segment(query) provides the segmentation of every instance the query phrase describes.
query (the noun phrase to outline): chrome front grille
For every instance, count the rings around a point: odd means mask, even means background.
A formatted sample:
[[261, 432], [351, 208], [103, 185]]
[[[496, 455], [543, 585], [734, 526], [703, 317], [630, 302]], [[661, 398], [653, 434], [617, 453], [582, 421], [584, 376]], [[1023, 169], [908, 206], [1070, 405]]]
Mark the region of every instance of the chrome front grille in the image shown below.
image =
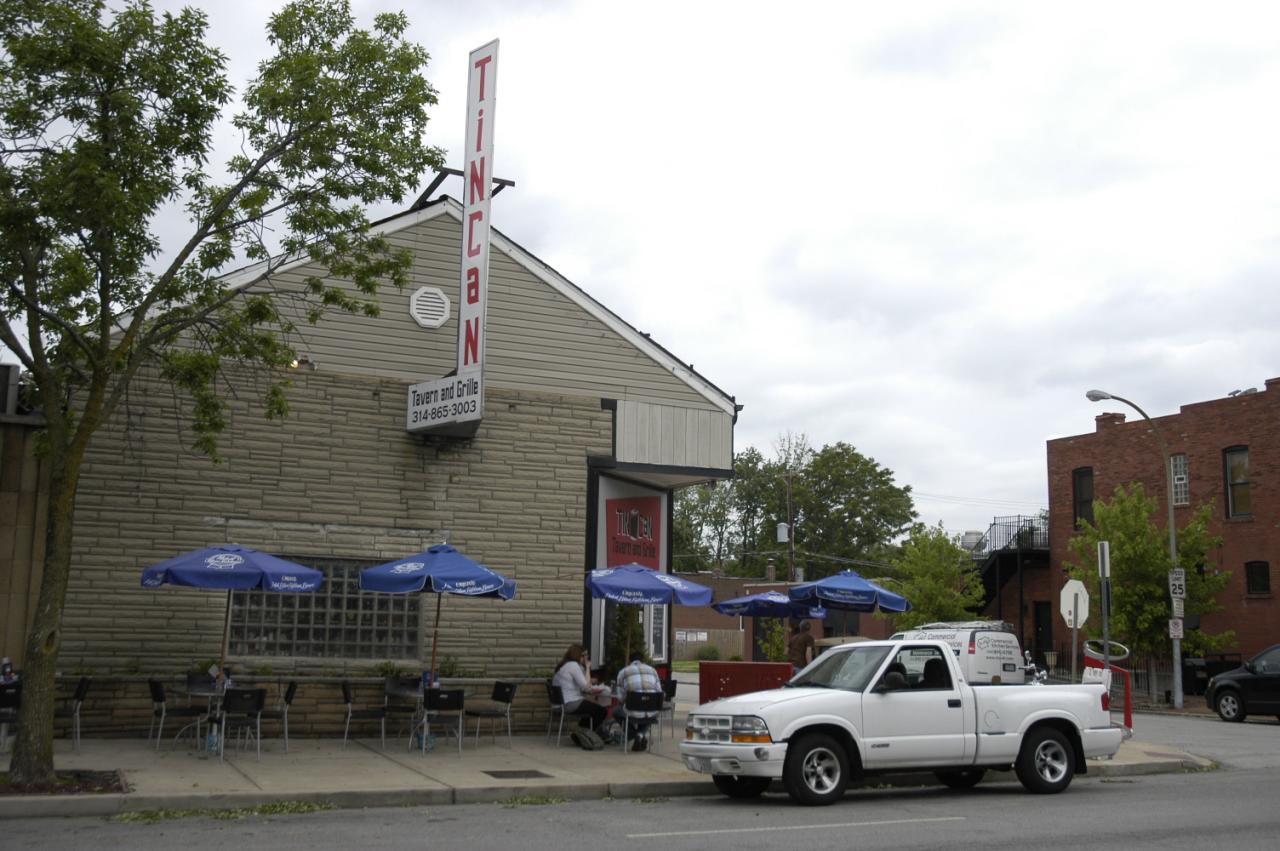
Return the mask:
[[691, 715], [687, 723], [687, 732], [692, 734], [685, 737], [687, 741], [711, 743], [727, 743], [731, 742], [732, 717], [726, 716]]

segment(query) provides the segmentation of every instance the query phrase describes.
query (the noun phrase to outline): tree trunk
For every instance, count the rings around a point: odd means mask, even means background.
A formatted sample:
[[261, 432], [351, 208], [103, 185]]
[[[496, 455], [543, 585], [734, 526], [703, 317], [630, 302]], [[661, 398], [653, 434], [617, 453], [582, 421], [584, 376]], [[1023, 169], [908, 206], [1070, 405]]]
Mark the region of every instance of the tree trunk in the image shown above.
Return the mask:
[[28, 638], [22, 676], [21, 705], [9, 772], [10, 783], [50, 784], [55, 781], [53, 758], [53, 725], [57, 686], [56, 669], [61, 639], [60, 628], [69, 575], [75, 494], [80, 464], [80, 458], [67, 458], [60, 470], [55, 459], [51, 476], [44, 567], [35, 615]]

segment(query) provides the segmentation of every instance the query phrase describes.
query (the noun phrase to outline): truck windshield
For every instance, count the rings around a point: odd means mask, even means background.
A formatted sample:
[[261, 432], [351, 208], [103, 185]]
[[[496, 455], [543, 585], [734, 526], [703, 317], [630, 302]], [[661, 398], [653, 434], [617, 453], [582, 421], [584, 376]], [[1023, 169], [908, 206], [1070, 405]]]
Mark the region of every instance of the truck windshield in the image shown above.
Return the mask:
[[825, 687], [860, 692], [865, 689], [891, 648], [881, 647], [856, 647], [846, 650], [833, 650], [825, 653], [788, 683], [788, 687]]

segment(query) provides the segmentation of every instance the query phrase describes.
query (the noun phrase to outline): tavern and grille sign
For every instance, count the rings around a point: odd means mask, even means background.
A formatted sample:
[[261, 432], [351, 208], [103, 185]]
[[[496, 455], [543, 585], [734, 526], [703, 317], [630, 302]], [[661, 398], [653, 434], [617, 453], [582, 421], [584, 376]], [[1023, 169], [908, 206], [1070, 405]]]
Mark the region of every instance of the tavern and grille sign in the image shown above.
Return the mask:
[[466, 437], [473, 435], [483, 415], [484, 390], [483, 381], [493, 163], [493, 131], [495, 119], [498, 47], [497, 39], [470, 53], [467, 102], [467, 121], [464, 153], [463, 234], [461, 251], [456, 374], [415, 384], [408, 389], [406, 427], [408, 432], [423, 432]]

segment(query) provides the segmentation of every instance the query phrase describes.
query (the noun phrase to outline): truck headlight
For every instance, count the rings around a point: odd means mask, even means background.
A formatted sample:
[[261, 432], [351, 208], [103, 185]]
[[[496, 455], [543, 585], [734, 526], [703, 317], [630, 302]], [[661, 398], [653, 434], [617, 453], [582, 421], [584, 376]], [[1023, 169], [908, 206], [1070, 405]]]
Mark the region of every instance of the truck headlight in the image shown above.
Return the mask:
[[732, 721], [730, 741], [736, 743], [770, 743], [771, 739], [767, 725], [762, 719], [756, 716], [733, 716]]

